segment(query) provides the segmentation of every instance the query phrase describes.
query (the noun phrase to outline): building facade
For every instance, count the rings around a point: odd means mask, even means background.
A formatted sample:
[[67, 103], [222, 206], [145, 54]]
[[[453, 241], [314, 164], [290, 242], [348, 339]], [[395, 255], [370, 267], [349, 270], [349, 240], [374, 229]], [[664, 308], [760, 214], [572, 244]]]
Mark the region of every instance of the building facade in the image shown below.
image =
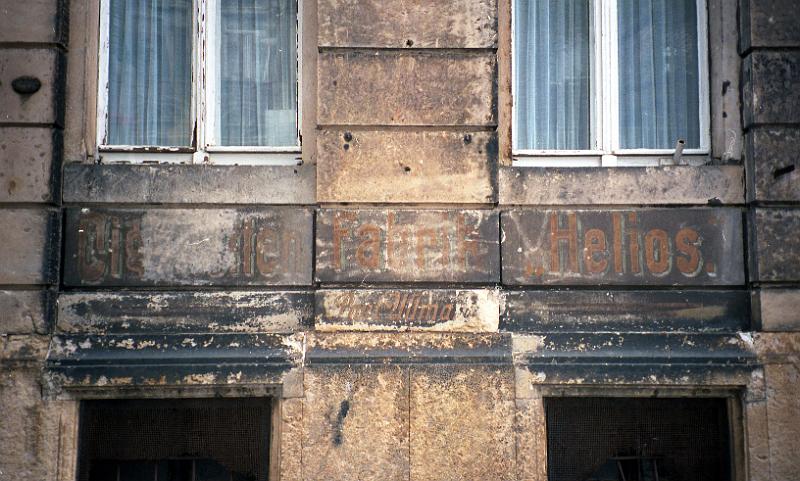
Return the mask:
[[800, 470], [800, 170], [800, 5], [791, 0], [586, 1], [512, 0], [359, 0], [239, 1], [0, 0], [0, 481], [136, 479], [381, 480], [537, 480], [642, 479], [657, 469], [662, 479], [794, 480]]

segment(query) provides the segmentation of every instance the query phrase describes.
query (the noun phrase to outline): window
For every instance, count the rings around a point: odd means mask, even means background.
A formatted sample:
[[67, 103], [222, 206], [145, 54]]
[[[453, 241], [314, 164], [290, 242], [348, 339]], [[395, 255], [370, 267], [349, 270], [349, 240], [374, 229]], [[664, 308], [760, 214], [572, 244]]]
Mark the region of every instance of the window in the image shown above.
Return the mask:
[[264, 481], [268, 480], [271, 403], [269, 399], [250, 398], [244, 399], [216, 399], [103, 400], [83, 401], [81, 411], [77, 481]]
[[298, 99], [298, 13], [296, 0], [102, 0], [101, 15], [100, 89], [98, 107], [98, 154], [106, 160], [140, 161], [205, 162], [222, 163], [256, 159], [295, 159], [300, 151]]
[[513, 155], [521, 163], [552, 165], [554, 161], [567, 165], [587, 165], [646, 164], [667, 155], [708, 155], [710, 144], [706, 9], [705, 0], [516, 0], [513, 9], [513, 93], [514, 107], [512, 133]]
[[723, 398], [629, 398], [607, 397], [549, 397], [544, 400], [547, 436], [548, 481], [584, 481], [705, 480], [723, 481], [735, 479], [732, 461], [730, 433], [733, 429], [729, 420], [727, 399]]

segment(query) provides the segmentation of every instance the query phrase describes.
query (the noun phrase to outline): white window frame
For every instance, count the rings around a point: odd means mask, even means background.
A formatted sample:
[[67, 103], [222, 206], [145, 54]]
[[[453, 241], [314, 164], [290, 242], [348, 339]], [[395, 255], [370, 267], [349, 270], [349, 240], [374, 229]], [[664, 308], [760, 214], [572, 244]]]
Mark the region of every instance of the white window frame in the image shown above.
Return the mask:
[[109, 56], [110, 0], [100, 0], [100, 15], [98, 71], [97, 133], [95, 158], [102, 163], [146, 163], [242, 165], [297, 165], [302, 163], [300, 134], [302, 97], [302, 36], [303, 1], [297, 0], [296, 19], [296, 146], [227, 146], [211, 145], [215, 123], [209, 116], [212, 109], [210, 100], [216, 95], [216, 84], [214, 74], [218, 59], [215, 44], [216, 31], [214, 14], [209, 12], [216, 12], [218, 3], [225, 0], [193, 0], [193, 27], [190, 116], [192, 120], [193, 146], [176, 147], [137, 145], [113, 145], [106, 142], [108, 132], [107, 111], [109, 80]]
[[517, 105], [514, 101], [517, 87], [513, 81], [518, 59], [514, 40], [516, 31], [515, 2], [528, 0], [512, 0], [511, 10], [512, 102], [512, 162], [515, 167], [586, 167], [653, 166], [680, 163], [692, 165], [702, 165], [708, 161], [711, 149], [708, 33], [707, 0], [696, 0], [698, 35], [698, 63], [700, 147], [691, 149], [676, 148], [670, 149], [623, 149], [619, 147], [618, 78], [618, 45], [617, 0], [589, 0], [590, 34], [590, 134], [594, 147], [586, 150], [543, 150], [514, 148], [514, 136], [517, 131]]

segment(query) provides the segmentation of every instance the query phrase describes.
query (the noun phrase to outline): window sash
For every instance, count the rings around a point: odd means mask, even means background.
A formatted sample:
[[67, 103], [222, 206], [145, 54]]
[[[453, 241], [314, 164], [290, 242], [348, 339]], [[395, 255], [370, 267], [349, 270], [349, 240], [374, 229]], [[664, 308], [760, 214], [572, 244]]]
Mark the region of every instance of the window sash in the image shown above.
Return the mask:
[[[594, 110], [590, 118], [590, 136], [592, 148], [583, 150], [516, 149], [515, 135], [519, 132], [518, 120], [517, 86], [515, 81], [512, 86], [512, 157], [515, 162], [536, 157], [541, 159], [517, 163], [521, 165], [563, 165], [568, 157], [574, 157], [575, 165], [616, 165], [617, 161], [608, 156], [627, 157], [620, 160], [625, 164], [636, 164], [646, 161], [658, 163], [658, 156], [673, 156], [675, 149], [640, 148], [634, 149], [624, 149], [620, 148], [619, 79], [619, 60], [617, 0], [588, 0], [590, 4], [590, 34], [592, 58], [591, 64], [590, 109]], [[689, 156], [709, 155], [710, 149], [710, 125], [707, 0], [696, 0], [697, 27], [698, 93], [700, 147], [682, 149], [682, 155]], [[517, 23], [517, 7], [512, 3], [511, 14], [511, 24], [512, 80], [520, 61], [515, 43]], [[634, 157], [642, 157], [638, 162]]]
[[209, 91], [207, 83], [198, 79], [208, 78], [215, 66], [209, 54], [214, 49], [208, 32], [212, 19], [202, 23], [199, 19], [209, 19], [208, 13], [216, 3], [225, 0], [193, 0], [192, 17], [192, 45], [190, 114], [192, 145], [180, 146], [140, 145], [116, 145], [108, 142], [109, 60], [110, 16], [110, 0], [100, 0], [100, 34], [99, 38], [96, 149], [95, 156], [106, 162], [210, 163], [231, 164], [239, 163], [256, 164], [295, 165], [300, 162], [300, 134], [302, 102], [301, 67], [303, 1], [296, 0], [296, 72], [295, 121], [296, 141], [294, 145], [280, 146], [223, 146], [210, 143], [214, 136], [209, 136]]

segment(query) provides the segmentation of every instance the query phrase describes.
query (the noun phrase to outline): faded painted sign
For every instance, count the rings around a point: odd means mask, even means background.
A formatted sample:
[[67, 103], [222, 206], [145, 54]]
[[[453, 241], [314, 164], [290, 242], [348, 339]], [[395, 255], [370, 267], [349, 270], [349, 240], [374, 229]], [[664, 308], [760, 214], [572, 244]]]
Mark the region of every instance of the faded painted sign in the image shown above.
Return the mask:
[[499, 282], [499, 243], [498, 214], [490, 211], [468, 210], [351, 210], [323, 209], [318, 212], [316, 247], [317, 251], [317, 280], [324, 282], [407, 282], [420, 281], [443, 282]]
[[702, 209], [555, 210], [512, 210], [502, 214], [503, 283], [513, 285], [559, 284], [700, 285], [735, 285], [744, 283], [741, 210], [736, 209]]
[[466, 290], [438, 289], [361, 289], [357, 290], [322, 290], [316, 292], [316, 329], [322, 331], [349, 330], [401, 330], [496, 331], [499, 321], [499, 295], [497, 290], [489, 289]]
[[179, 285], [306, 285], [311, 283], [311, 263], [312, 215], [310, 210], [295, 208], [262, 209], [67, 209], [66, 248], [64, 283], [68, 285], [124, 286]]

